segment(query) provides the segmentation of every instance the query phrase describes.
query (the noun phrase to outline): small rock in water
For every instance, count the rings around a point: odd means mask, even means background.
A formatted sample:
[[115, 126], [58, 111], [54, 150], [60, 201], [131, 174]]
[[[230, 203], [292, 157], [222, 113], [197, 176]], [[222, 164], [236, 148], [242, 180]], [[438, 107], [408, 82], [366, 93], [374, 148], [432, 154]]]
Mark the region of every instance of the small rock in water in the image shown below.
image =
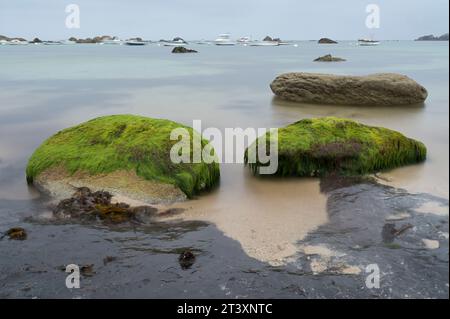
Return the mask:
[[195, 50], [190, 49], [180, 46], [176, 47], [172, 50], [172, 53], [199, 53]]
[[317, 42], [320, 44], [337, 44], [338, 42], [334, 40], [327, 38], [322, 38]]
[[6, 232], [7, 237], [8, 235], [10, 240], [24, 240], [28, 237], [27, 236], [26, 230], [20, 227], [15, 227], [10, 229]]
[[439, 248], [440, 246], [440, 245], [439, 241], [435, 240], [426, 239], [422, 239], [422, 241], [424, 245], [427, 249], [434, 250]]
[[185, 270], [190, 268], [195, 262], [196, 257], [195, 256], [190, 250], [185, 250], [185, 251], [181, 253], [178, 260], [181, 267], [181, 268]]
[[346, 61], [345, 59], [337, 57], [332, 56], [331, 54], [326, 54], [328, 55], [322, 56], [314, 60], [316, 62], [342, 62]]

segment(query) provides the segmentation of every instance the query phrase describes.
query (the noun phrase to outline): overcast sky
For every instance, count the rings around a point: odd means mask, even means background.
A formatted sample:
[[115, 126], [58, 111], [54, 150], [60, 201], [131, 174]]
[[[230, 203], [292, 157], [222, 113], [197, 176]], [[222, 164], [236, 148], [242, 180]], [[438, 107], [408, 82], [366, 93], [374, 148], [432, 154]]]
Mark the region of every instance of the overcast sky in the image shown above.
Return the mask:
[[[329, 0], [0, 0], [0, 34], [9, 36], [38, 37], [45, 39], [65, 39], [71, 36], [84, 37], [106, 34], [123, 37], [140, 36], [150, 40], [179, 36], [189, 39], [213, 39], [220, 33], [231, 33], [234, 37], [251, 36], [256, 39], [269, 35], [286, 39], [316, 39], [324, 36], [337, 39], [354, 39], [362, 37], [373, 37], [379, 39], [412, 39], [425, 34], [440, 34], [448, 32], [448, 0], [347, 0], [343, 1]], [[371, 3], [378, 4], [381, 10], [380, 29], [367, 29], [365, 23], [367, 15], [366, 6]], [[80, 9], [80, 29], [66, 29], [65, 24], [66, 16], [65, 7], [70, 4], [78, 4]]]

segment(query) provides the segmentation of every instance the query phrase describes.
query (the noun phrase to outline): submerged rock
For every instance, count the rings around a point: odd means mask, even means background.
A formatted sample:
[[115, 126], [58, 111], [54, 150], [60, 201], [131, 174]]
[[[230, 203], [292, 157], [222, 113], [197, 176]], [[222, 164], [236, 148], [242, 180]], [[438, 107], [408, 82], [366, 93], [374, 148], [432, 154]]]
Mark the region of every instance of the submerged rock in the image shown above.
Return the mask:
[[23, 240], [27, 239], [27, 234], [26, 230], [20, 227], [16, 227], [9, 229], [6, 233], [6, 235], [12, 240]]
[[327, 55], [320, 57], [314, 60], [316, 62], [341, 62], [346, 61], [345, 59], [337, 57], [333, 57], [331, 54], [327, 54]]
[[327, 38], [322, 38], [317, 42], [320, 44], [336, 44], [339, 43], [331, 39]]
[[[426, 157], [426, 148], [422, 143], [406, 137], [400, 133], [385, 128], [368, 126], [351, 120], [331, 117], [324, 118], [305, 119], [292, 124], [278, 130], [278, 166], [277, 175], [286, 176], [320, 176], [332, 174], [353, 175], [361, 175], [387, 169], [424, 161]], [[255, 154], [248, 153], [255, 152], [254, 148], [250, 147], [245, 151], [245, 160], [247, 164], [249, 158], [257, 158]], [[259, 167], [265, 166], [258, 161], [255, 163], [249, 163], [250, 168], [256, 173]], [[271, 138], [268, 134], [267, 139]]]
[[172, 53], [199, 53], [196, 50], [190, 49], [180, 46], [176, 47], [172, 50]]
[[380, 106], [405, 105], [423, 103], [429, 94], [425, 88], [413, 80], [406, 76], [397, 74], [377, 74], [365, 76], [346, 76], [326, 74], [310, 73], [287, 73], [279, 76], [272, 82], [270, 86], [274, 94], [283, 99], [303, 103], [333, 104], [344, 105], [376, 105]]
[[[179, 140], [171, 140], [170, 135], [174, 129], [184, 129], [191, 139], [196, 133], [193, 129], [171, 121], [130, 115], [114, 115], [94, 119], [87, 122], [59, 132], [48, 139], [31, 156], [26, 171], [27, 181], [43, 191], [58, 199], [63, 199], [71, 196], [75, 188], [87, 187], [94, 191], [106, 191], [116, 196], [148, 203], [167, 203], [184, 200], [211, 188], [218, 183], [220, 176], [219, 165], [215, 163], [173, 163], [170, 157], [171, 148]], [[190, 149], [190, 159], [194, 152], [202, 151]], [[204, 146], [209, 142], [202, 140], [201, 144]]]

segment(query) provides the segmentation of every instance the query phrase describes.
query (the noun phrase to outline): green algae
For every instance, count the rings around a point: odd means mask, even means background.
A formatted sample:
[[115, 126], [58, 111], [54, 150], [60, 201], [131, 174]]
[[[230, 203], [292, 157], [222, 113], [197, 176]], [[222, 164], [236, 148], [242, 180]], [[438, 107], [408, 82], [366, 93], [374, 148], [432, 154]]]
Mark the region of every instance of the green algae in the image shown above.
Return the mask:
[[[132, 115], [114, 115], [97, 118], [73, 127], [60, 131], [48, 139], [34, 152], [29, 161], [26, 170], [27, 182], [32, 183], [39, 174], [52, 167], [62, 166], [71, 174], [80, 171], [94, 175], [122, 170], [134, 170], [137, 175], [145, 179], [170, 184], [176, 185], [189, 197], [211, 188], [218, 183], [220, 176], [219, 165], [215, 163], [209, 164], [203, 162], [199, 163], [173, 163], [170, 158], [170, 151], [173, 145], [179, 141], [170, 140], [171, 131], [178, 128], [183, 128], [188, 131], [192, 140], [194, 134], [198, 134], [193, 129], [172, 121]], [[206, 145], [208, 141], [202, 140], [202, 147]], [[191, 146], [191, 158], [194, 151]]]
[[[427, 150], [423, 143], [406, 137], [398, 132], [384, 128], [368, 126], [351, 120], [331, 117], [322, 118], [305, 119], [278, 130], [278, 167], [276, 175], [285, 176], [322, 176], [327, 174], [336, 173], [344, 175], [362, 175], [405, 165], [422, 162], [426, 159]], [[248, 163], [249, 154], [253, 151], [251, 146], [245, 152], [245, 161], [256, 175], [258, 167], [266, 166], [258, 161], [254, 163]], [[273, 137], [266, 135], [267, 142]]]

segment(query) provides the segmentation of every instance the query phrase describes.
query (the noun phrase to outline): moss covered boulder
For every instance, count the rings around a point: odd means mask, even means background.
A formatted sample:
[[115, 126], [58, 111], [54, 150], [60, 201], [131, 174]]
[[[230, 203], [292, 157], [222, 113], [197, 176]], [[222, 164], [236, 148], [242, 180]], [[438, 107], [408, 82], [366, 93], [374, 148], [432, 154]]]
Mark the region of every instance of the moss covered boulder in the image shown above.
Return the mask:
[[[331, 117], [324, 118], [305, 119], [278, 130], [278, 166], [277, 175], [286, 176], [322, 176], [327, 174], [360, 175], [420, 162], [426, 159], [426, 147], [420, 142], [406, 137], [400, 133], [384, 128], [368, 126], [351, 120]], [[252, 170], [256, 173], [260, 163], [249, 164]], [[249, 158], [249, 148], [246, 152], [246, 159]]]
[[[94, 119], [79, 125], [61, 131], [46, 140], [31, 156], [26, 171], [27, 181], [43, 191], [59, 199], [70, 197], [78, 187], [88, 187], [94, 191], [105, 190], [122, 200], [128, 199], [151, 203], [163, 203], [183, 200], [215, 186], [220, 178], [219, 165], [215, 163], [173, 163], [170, 158], [170, 151], [177, 140], [170, 140], [172, 129], [183, 128], [189, 132], [191, 139], [196, 132], [190, 128], [171, 121], [131, 115], [114, 115]], [[207, 144], [207, 140], [202, 140], [202, 146]], [[193, 150], [191, 147], [191, 159]]]

